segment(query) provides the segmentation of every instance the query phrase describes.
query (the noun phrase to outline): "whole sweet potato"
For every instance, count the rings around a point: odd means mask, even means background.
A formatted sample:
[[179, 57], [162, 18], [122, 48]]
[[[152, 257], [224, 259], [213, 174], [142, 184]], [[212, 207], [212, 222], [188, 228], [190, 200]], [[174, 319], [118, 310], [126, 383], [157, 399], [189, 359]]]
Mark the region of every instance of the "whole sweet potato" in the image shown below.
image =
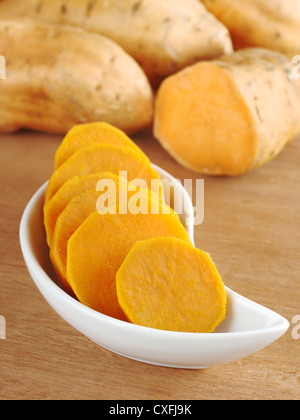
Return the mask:
[[153, 91], [143, 71], [133, 59], [113, 41], [98, 34], [89, 33], [79, 28], [44, 24], [28, 19], [20, 20], [0, 20], [0, 54], [6, 58], [6, 80], [0, 81], [0, 132], [12, 132], [22, 128], [26, 128], [55, 133], [66, 133], [74, 124], [98, 121], [105, 121], [127, 132], [132, 132], [150, 124], [153, 116]]
[[254, 46], [267, 48], [278, 51], [290, 57], [300, 54], [300, 4], [299, 0], [202, 0], [202, 2], [208, 9], [212, 13], [228, 28], [234, 41], [236, 47], [247, 47]]
[[232, 43], [227, 29], [197, 0], [70, 0], [66, 1], [50, 0], [1, 0], [0, 5], [0, 16], [11, 16], [29, 17], [54, 24], [63, 24], [74, 25], [90, 31], [99, 33], [112, 39], [139, 62], [152, 83], [157, 84], [162, 78], [175, 72], [186, 66], [202, 59], [211, 59], [226, 53], [232, 52]]

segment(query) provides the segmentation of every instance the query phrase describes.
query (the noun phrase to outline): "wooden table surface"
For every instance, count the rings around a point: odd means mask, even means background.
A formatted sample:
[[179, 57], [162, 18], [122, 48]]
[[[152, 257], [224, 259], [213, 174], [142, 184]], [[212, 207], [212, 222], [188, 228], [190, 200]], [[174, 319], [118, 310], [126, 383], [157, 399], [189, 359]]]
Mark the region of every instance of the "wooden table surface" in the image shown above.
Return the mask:
[[[0, 339], [0, 399], [96, 399], [105, 400], [130, 399], [209, 400], [230, 399], [300, 399], [299, 339], [292, 332], [300, 331], [293, 323], [286, 334], [273, 344], [257, 353], [238, 361], [203, 370], [189, 370], [157, 367], [130, 360], [101, 348], [76, 331], [55, 313], [40, 294], [27, 271], [20, 249], [18, 233], [21, 215], [30, 197], [52, 172], [54, 153], [63, 137], [31, 132], [21, 132], [16, 134], [0, 136], [0, 316], [6, 320], [6, 339]], [[300, 139], [288, 146], [277, 159], [255, 172], [236, 178], [205, 178], [205, 216], [203, 224], [195, 228], [195, 245], [211, 254], [226, 285], [241, 294], [279, 313], [291, 322], [295, 316], [300, 315], [300, 200], [299, 191], [300, 169]], [[133, 138], [152, 160], [180, 179], [201, 177], [181, 167], [167, 155], [149, 133], [140, 133]]]

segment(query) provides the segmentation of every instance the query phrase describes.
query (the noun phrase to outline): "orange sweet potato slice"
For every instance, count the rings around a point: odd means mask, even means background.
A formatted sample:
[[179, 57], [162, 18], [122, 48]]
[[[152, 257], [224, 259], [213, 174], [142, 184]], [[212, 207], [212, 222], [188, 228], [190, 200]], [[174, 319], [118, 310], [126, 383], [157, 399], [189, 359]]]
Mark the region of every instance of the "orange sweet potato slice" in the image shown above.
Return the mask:
[[105, 122], [95, 122], [91, 123], [86, 123], [73, 126], [69, 131], [56, 151], [55, 160], [55, 170], [73, 154], [82, 148], [88, 146], [92, 143], [98, 143], [129, 147], [145, 156], [139, 147], [121, 130]]
[[[89, 173], [102, 172], [108, 171], [119, 175], [120, 171], [127, 171], [127, 179], [130, 181], [136, 178], [145, 180], [149, 188], [153, 188], [157, 191], [160, 178], [157, 172], [152, 168], [148, 158], [127, 147], [119, 146], [107, 145], [96, 143], [92, 144], [79, 150], [70, 157], [57, 169], [54, 172], [50, 178], [46, 191], [45, 198], [45, 203], [47, 203], [65, 182], [74, 176], [81, 176]], [[153, 182], [153, 180], [158, 182]]]
[[[44, 216], [44, 224], [46, 232], [47, 242], [50, 247], [56, 222], [58, 217], [72, 199], [73, 198], [83, 192], [94, 188], [96, 191], [96, 186], [99, 180], [104, 179], [111, 179], [118, 183], [123, 179], [117, 175], [110, 172], [102, 172], [100, 173], [94, 173], [81, 176], [76, 176], [67, 180], [56, 193], [45, 205], [43, 210]], [[122, 180], [127, 183], [126, 179]]]
[[[60, 214], [57, 219], [52, 239], [50, 250], [50, 258], [58, 276], [64, 288], [68, 292], [72, 292], [67, 279], [66, 273], [67, 253], [67, 244], [70, 237], [91, 213], [97, 211], [102, 214], [115, 206], [114, 212], [116, 212], [116, 205], [119, 203], [125, 203], [127, 207], [136, 209], [135, 202], [131, 203], [131, 197], [133, 200], [136, 194], [138, 199], [144, 195], [147, 207], [145, 212], [151, 212], [153, 207], [155, 212], [158, 207], [166, 213], [173, 213], [173, 211], [160, 201], [159, 197], [148, 190], [139, 190], [139, 192], [128, 190], [130, 183], [128, 185], [111, 180], [115, 188], [110, 191], [106, 189], [102, 193], [94, 189], [88, 190], [74, 197]], [[105, 198], [104, 202], [101, 200], [102, 194]], [[110, 199], [108, 203], [105, 203], [106, 199]]]
[[123, 320], [127, 320], [118, 302], [115, 281], [117, 272], [126, 256], [136, 241], [161, 236], [172, 236], [177, 237], [185, 241], [190, 242], [188, 235], [178, 218], [173, 214], [138, 214], [134, 215], [130, 213], [120, 214], [120, 205], [117, 214], [109, 214], [101, 215], [97, 212], [92, 213], [80, 226], [69, 239], [67, 249], [67, 279], [79, 301], [91, 308], [110, 316]]
[[160, 237], [154, 239], [139, 241], [134, 244], [123, 262], [116, 275], [116, 285], [118, 300], [121, 307], [129, 320], [133, 323], [157, 329], [185, 332], [210, 333], [220, 324], [225, 317], [226, 307], [226, 292], [220, 276], [210, 256], [187, 242], [173, 237]]

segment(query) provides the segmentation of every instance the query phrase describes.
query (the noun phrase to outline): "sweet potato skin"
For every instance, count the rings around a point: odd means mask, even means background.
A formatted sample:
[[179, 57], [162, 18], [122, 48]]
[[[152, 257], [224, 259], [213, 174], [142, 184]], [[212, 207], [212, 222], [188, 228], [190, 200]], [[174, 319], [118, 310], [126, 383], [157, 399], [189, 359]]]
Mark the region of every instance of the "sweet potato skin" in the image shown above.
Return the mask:
[[232, 52], [232, 43], [227, 29], [197, 0], [108, 0], [96, 0], [92, 1], [72, 0], [65, 1], [41, 0], [1, 0], [0, 5], [0, 16], [25, 16], [51, 23], [73, 25], [107, 36], [116, 42], [136, 60], [140, 63], [151, 82], [155, 85], [164, 77], [175, 72], [184, 67], [201, 59], [211, 59], [223, 54]]
[[221, 65], [228, 65], [233, 74], [238, 86], [250, 109], [255, 120], [258, 136], [258, 145], [255, 157], [248, 170], [262, 166], [278, 155], [286, 145], [288, 143], [296, 138], [300, 133], [299, 109], [300, 105], [300, 85], [299, 81], [292, 78], [293, 70], [293, 66], [289, 59], [280, 53], [258, 48], [249, 48], [240, 51], [232, 55], [230, 59], [223, 57]]
[[[154, 135], [161, 143], [180, 163], [197, 172], [205, 173], [213, 175], [237, 175], [262, 166], [279, 154], [286, 144], [300, 134], [300, 127], [298, 111], [300, 106], [300, 92], [299, 81], [292, 78], [293, 67], [289, 59], [280, 53], [269, 50], [256, 48], [250, 48], [238, 51], [231, 55], [209, 62], [196, 64], [187, 68], [165, 80], [161, 86], [156, 99], [154, 126]], [[218, 102], [211, 113], [207, 112], [206, 118], [211, 129], [210, 134], [205, 138], [201, 137], [201, 125], [196, 106], [200, 100], [199, 93], [192, 88], [185, 91], [184, 96], [194, 98], [195, 107], [190, 109], [190, 118], [189, 123], [180, 120], [180, 115], [186, 111], [186, 103], [180, 109], [180, 99], [176, 110], [172, 109], [173, 115], [169, 117], [173, 99], [166, 99], [179, 89], [182, 85], [186, 86], [189, 78], [205, 74], [212, 67], [219, 69], [226, 77], [230, 79], [235, 91], [235, 96], [239, 95], [241, 99], [241, 106], [247, 106], [247, 122], [251, 136], [249, 150], [249, 154], [245, 153], [245, 165], [240, 166], [240, 162], [228, 165], [228, 157], [234, 155], [232, 144], [228, 138], [223, 139], [221, 143], [216, 142], [212, 151], [211, 138], [217, 126], [222, 128], [222, 121], [215, 116], [218, 110], [223, 113], [225, 98], [218, 96]], [[201, 165], [191, 164], [188, 154], [192, 154], [192, 150], [200, 150], [202, 159]], [[218, 165], [209, 157], [208, 148], [211, 156], [218, 152], [221, 144], [224, 150], [223, 156], [218, 156]], [[189, 136], [185, 134], [191, 130], [199, 134], [198, 139], [189, 145]], [[204, 90], [204, 83], [200, 88]], [[211, 93], [207, 92], [207, 99]], [[179, 142], [183, 142], [179, 149]], [[202, 115], [206, 113], [202, 110]], [[181, 146], [186, 144], [185, 148]]]
[[207, 8], [212, 13], [229, 29], [234, 43], [236, 47], [249, 47], [254, 46], [267, 48], [281, 52], [291, 58], [299, 53], [300, 49], [300, 4], [298, 0], [228, 0], [202, 0], [202, 2]]
[[114, 42], [98, 34], [88, 33], [78, 28], [48, 25], [28, 19], [17, 20], [3, 19], [0, 23], [0, 50], [7, 63], [7, 78], [1, 85], [0, 108], [0, 132], [11, 132], [24, 128], [55, 133], [64, 134], [75, 124], [87, 122], [105, 121], [129, 133], [149, 125], [152, 121], [153, 109], [153, 93], [145, 74], [135, 61]]

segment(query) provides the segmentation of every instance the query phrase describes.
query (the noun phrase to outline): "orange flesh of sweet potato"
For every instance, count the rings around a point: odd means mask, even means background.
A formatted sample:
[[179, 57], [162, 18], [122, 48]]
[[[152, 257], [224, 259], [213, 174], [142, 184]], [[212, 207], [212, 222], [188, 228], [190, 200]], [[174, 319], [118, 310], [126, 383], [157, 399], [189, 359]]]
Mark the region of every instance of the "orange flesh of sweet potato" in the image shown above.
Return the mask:
[[50, 258], [63, 287], [68, 292], [72, 292], [66, 278], [66, 265], [67, 243], [69, 238], [80, 225], [92, 212], [96, 210], [96, 203], [100, 193], [93, 189], [84, 192], [74, 197], [62, 212], [57, 219], [50, 248]]
[[226, 292], [220, 276], [213, 262], [208, 254], [195, 248], [191, 244], [173, 237], [160, 237], [136, 242], [129, 252], [118, 271], [116, 277], [116, 284], [118, 300], [121, 307], [129, 320], [135, 324], [158, 329], [185, 332], [210, 333], [220, 324], [225, 317], [226, 307]]
[[[43, 210], [44, 216], [44, 224], [46, 232], [47, 242], [50, 247], [53, 235], [57, 219], [60, 214], [74, 197], [85, 191], [95, 188], [99, 180], [104, 179], [111, 179], [117, 182], [121, 181], [123, 179], [115, 174], [108, 172], [103, 172], [99, 173], [94, 173], [86, 175], [73, 177], [66, 181], [56, 193], [45, 205]], [[125, 178], [123, 182], [126, 182]]]
[[45, 196], [45, 203], [47, 203], [65, 182], [73, 176], [79, 176], [91, 173], [108, 171], [119, 175], [119, 171], [127, 171], [127, 178], [129, 181], [136, 178], [140, 178], [146, 180], [148, 187], [151, 188], [151, 180], [160, 180], [158, 173], [152, 168], [149, 160], [130, 148], [121, 146], [107, 145], [96, 143], [92, 144], [79, 150], [66, 160], [59, 168], [55, 170], [50, 179], [47, 188]]
[[55, 155], [55, 170], [73, 154], [82, 148], [88, 146], [92, 143], [112, 144], [118, 146], [122, 146], [131, 148], [145, 157], [145, 156], [139, 147], [119, 129], [111, 125], [104, 122], [97, 122], [93, 123], [88, 123], [76, 125], [72, 127], [64, 138]]
[[96, 212], [92, 213], [80, 226], [69, 239], [67, 247], [67, 279], [79, 301], [87, 306], [105, 314], [119, 319], [127, 320], [118, 303], [115, 280], [117, 272], [126, 256], [136, 241], [161, 236], [174, 236], [190, 243], [188, 235], [178, 218], [172, 214], [165, 215], [141, 214], [134, 215], [130, 213], [122, 214], [117, 209], [117, 214], [109, 214], [101, 215]]
[[[57, 219], [52, 239], [50, 250], [50, 258], [57, 274], [65, 290], [69, 292], [71, 291], [66, 275], [67, 251], [67, 244], [70, 237], [91, 213], [97, 211], [102, 214], [108, 211], [108, 205], [113, 206], [122, 203], [127, 203], [130, 207], [130, 201], [137, 192], [128, 190], [128, 185], [124, 184], [120, 184], [114, 180], [112, 180], [115, 186], [114, 190], [101, 192], [97, 191], [96, 188], [86, 191], [74, 197], [60, 214]], [[152, 203], [154, 208], [159, 208], [173, 214], [173, 211], [160, 201], [159, 197], [148, 190], [140, 190], [137, 197], [145, 196], [147, 202], [147, 212], [151, 211], [148, 205]], [[101, 194], [105, 195], [105, 203], [100, 202]], [[123, 190], [127, 190], [127, 194], [122, 194]], [[110, 201], [106, 204], [106, 198]], [[121, 189], [121, 196], [119, 193]]]
[[214, 174], [234, 174], [244, 172], [251, 165], [256, 149], [257, 138], [255, 122], [248, 107], [234, 82], [232, 76], [228, 70], [216, 66], [210, 63], [200, 63], [200, 64], [187, 68], [176, 75], [170, 77], [163, 82], [156, 98], [155, 111], [154, 135], [171, 155], [185, 167], [200, 172]]
[[299, 108], [300, 104], [300, 87], [299, 80], [293, 80], [293, 65], [288, 58], [277, 52], [259, 48], [248, 48], [210, 62], [202, 62], [188, 68], [164, 81], [157, 95], [154, 128], [154, 135], [168, 151], [182, 164], [198, 172], [214, 175], [237, 175], [264, 165], [279, 154], [286, 145], [300, 134]]

